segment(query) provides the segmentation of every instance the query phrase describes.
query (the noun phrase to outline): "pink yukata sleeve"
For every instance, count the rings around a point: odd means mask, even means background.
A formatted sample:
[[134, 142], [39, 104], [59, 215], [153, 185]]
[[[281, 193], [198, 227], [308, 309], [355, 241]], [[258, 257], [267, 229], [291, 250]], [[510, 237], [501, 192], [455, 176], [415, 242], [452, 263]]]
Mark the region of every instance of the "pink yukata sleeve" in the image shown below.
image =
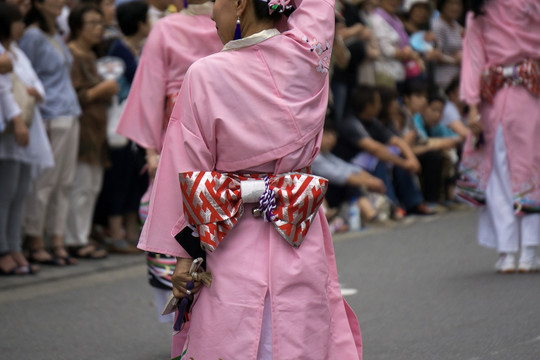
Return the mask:
[[290, 32], [295, 35], [298, 39], [303, 41], [303, 37], [307, 36], [310, 42], [314, 38], [323, 43], [327, 40], [332, 45], [335, 27], [334, 20], [335, 19], [334, 10], [335, 0], [295, 0], [296, 10], [288, 17], [287, 25]]
[[167, 76], [165, 48], [163, 42], [165, 36], [158, 22], [151, 32], [145, 44], [142, 54], [121, 119], [117, 128], [117, 132], [129, 138], [144, 148], [161, 151], [166, 97]]
[[178, 174], [184, 172], [194, 170], [204, 171], [214, 169], [215, 163], [214, 152], [207, 146], [202, 134], [196, 114], [192, 106], [194, 102], [191, 96], [191, 85], [197, 81], [191, 81], [190, 71], [188, 71], [179, 95], [177, 103], [173, 111], [166, 134], [163, 148], [150, 202], [149, 214], [144, 226], [138, 246], [143, 250], [157, 252], [179, 257], [190, 258], [188, 254], [177, 242], [174, 236], [187, 226], [187, 222], [184, 217], [181, 193]]
[[466, 30], [463, 46], [463, 54], [461, 71], [460, 90], [460, 96], [462, 100], [471, 105], [478, 105], [481, 101], [481, 77], [487, 61], [482, 30], [478, 21], [474, 18], [474, 14], [471, 12], [467, 15]]

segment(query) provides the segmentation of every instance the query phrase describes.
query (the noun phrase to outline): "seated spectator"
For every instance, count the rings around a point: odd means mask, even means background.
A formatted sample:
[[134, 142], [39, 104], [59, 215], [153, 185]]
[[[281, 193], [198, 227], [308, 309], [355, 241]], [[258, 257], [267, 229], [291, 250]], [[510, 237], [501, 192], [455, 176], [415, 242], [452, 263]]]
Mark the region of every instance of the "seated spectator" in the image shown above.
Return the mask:
[[[348, 161], [355, 157], [355, 163], [359, 165], [384, 181], [387, 189], [386, 195], [392, 200], [395, 206], [403, 205], [408, 212], [423, 214], [432, 214], [424, 203], [420, 189], [417, 187], [415, 173], [419, 172], [421, 168], [420, 163], [406, 142], [386, 128], [377, 118], [381, 110], [381, 97], [375, 89], [367, 87], [358, 87], [351, 94], [351, 110], [345, 118], [343, 131], [340, 133], [341, 139], [335, 151], [337, 155]], [[388, 168], [387, 164], [393, 165]]]
[[440, 172], [439, 182], [426, 183], [426, 181], [422, 182], [424, 191], [424, 195], [428, 201], [438, 202], [444, 193], [444, 200], [449, 200], [453, 199], [456, 170], [459, 159], [456, 151], [462, 140], [460, 137], [447, 127], [440, 123], [445, 100], [441, 97], [433, 94], [429, 99], [428, 104], [422, 112], [415, 114], [414, 119], [421, 144], [432, 152], [437, 152], [442, 161], [429, 168], [424, 167], [424, 172]]
[[431, 142], [435, 139], [440, 139], [438, 148], [443, 149], [455, 148], [460, 140], [458, 135], [445, 125], [441, 123], [443, 109], [446, 101], [440, 96], [436, 94], [431, 94], [426, 105], [420, 112], [415, 113], [413, 117], [416, 130], [420, 141], [423, 142]]
[[379, 115], [379, 119], [384, 126], [397, 136], [402, 138], [411, 146], [413, 145], [416, 139], [416, 133], [412, 119], [413, 118], [408, 119], [399, 102], [399, 93], [395, 89], [383, 86], [376, 88], [381, 97], [381, 111]]
[[[373, 176], [363, 169], [344, 160], [331, 153], [336, 144], [337, 136], [333, 126], [331, 117], [327, 116], [324, 128], [320, 151], [312, 165], [312, 170], [314, 174], [327, 178], [329, 182], [328, 188], [326, 196], [326, 201], [330, 209], [339, 207], [344, 203], [348, 203], [356, 199], [363, 220], [369, 222], [377, 220], [378, 215], [377, 210], [373, 207], [368, 199], [366, 190], [384, 194], [386, 190], [384, 183], [379, 179]], [[328, 219], [331, 223], [333, 219]]]
[[467, 137], [469, 130], [465, 124], [464, 113], [465, 104], [460, 99], [459, 89], [460, 85], [459, 75], [452, 80], [445, 90], [448, 100], [445, 104], [443, 111], [441, 123], [446, 126], [455, 133], [463, 140]]

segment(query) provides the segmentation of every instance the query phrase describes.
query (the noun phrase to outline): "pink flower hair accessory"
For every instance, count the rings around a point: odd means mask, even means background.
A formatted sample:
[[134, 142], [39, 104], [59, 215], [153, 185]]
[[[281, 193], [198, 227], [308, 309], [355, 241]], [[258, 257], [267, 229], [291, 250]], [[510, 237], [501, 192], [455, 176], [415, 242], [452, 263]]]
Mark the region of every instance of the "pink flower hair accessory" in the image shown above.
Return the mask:
[[280, 13], [284, 13], [285, 10], [289, 10], [293, 7], [290, 4], [290, 0], [263, 0], [261, 1], [266, 1], [268, 4], [269, 10], [269, 14], [272, 15], [276, 10]]

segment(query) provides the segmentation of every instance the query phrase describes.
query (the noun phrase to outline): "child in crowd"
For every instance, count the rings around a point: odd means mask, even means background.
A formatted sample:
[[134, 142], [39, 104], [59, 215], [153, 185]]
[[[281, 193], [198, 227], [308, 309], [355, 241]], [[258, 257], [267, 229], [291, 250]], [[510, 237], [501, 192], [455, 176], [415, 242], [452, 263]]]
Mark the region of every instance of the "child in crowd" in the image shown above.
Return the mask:
[[445, 99], [436, 94], [431, 94], [428, 99], [427, 104], [421, 111], [414, 114], [413, 119], [419, 138], [422, 141], [435, 138], [448, 138], [444, 140], [454, 140], [445, 142], [438, 148], [452, 148], [458, 143], [459, 139], [456, 133], [455, 133], [445, 125], [441, 123], [442, 115], [445, 103]]
[[445, 104], [442, 115], [441, 124], [446, 126], [455, 133], [463, 140], [465, 140], [469, 132], [469, 130], [464, 121], [465, 105], [460, 99], [459, 93], [460, 81], [459, 75], [453, 79], [445, 90], [448, 100]]
[[430, 96], [426, 106], [419, 112], [414, 115], [414, 121], [418, 138], [417, 144], [414, 148], [419, 155], [423, 166], [423, 170], [421, 178], [424, 195], [427, 201], [436, 203], [441, 201], [441, 196], [444, 192], [444, 200], [453, 199], [453, 186], [452, 184], [455, 180], [455, 168], [458, 162], [457, 149], [462, 139], [446, 126], [441, 123], [441, 117], [445, 102], [443, 98], [435, 94]]

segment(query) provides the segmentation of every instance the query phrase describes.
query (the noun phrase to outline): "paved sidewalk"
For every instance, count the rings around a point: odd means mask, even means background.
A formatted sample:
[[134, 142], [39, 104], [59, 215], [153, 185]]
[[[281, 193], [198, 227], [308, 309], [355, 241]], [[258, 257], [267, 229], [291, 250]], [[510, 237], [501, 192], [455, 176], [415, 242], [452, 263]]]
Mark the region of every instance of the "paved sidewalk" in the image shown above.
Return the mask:
[[78, 264], [70, 266], [60, 266], [40, 265], [40, 271], [36, 275], [14, 276], [4, 276], [0, 281], [0, 297], [1, 292], [21, 287], [31, 286], [48, 282], [52, 282], [89, 275], [91, 273], [107, 272], [108, 271], [145, 264], [144, 252], [139, 254], [131, 255], [124, 255], [110, 254], [106, 259], [96, 260], [78, 259]]

